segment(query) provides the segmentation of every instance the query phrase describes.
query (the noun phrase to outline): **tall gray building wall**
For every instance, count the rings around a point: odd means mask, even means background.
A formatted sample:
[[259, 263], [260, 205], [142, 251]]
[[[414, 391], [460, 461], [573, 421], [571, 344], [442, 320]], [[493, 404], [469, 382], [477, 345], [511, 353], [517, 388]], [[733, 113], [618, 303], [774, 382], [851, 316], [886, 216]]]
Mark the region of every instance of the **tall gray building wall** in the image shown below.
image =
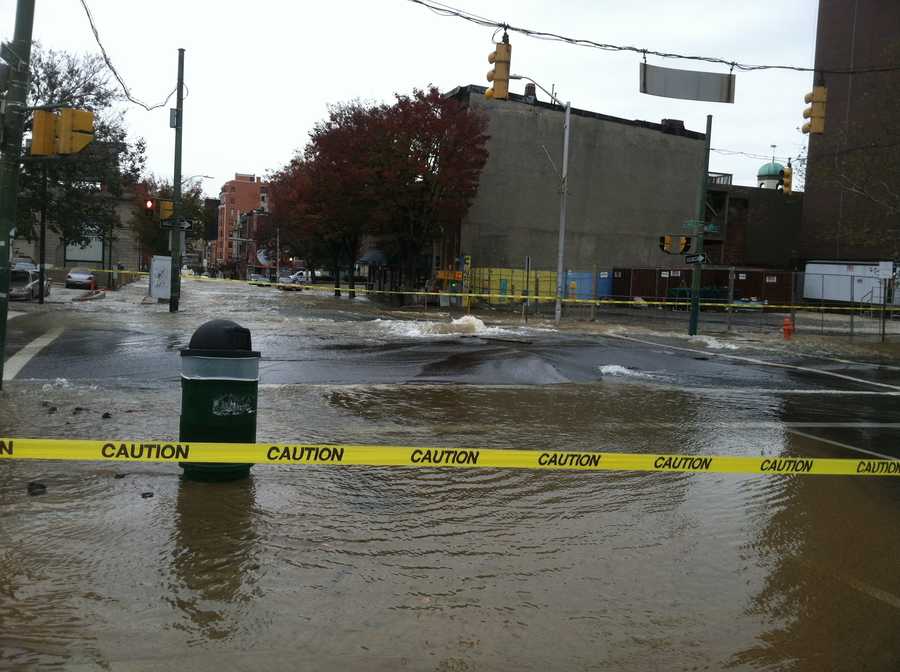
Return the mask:
[[[683, 222], [696, 217], [697, 195], [704, 162], [704, 134], [681, 131], [682, 135], [663, 132], [661, 125], [617, 119], [575, 110], [571, 113], [566, 261], [567, 270], [587, 271], [596, 263], [599, 268], [680, 265], [684, 258], [659, 251], [658, 236], [683, 231]], [[556, 269], [559, 219], [559, 179], [552, 163], [560, 170], [563, 144], [564, 112], [560, 107], [518, 100], [492, 101], [484, 98], [479, 87], [466, 87], [457, 95], [472, 108], [488, 115], [488, 157], [475, 199], [460, 229], [460, 253], [471, 255], [475, 267], [521, 267], [526, 254], [531, 256], [533, 269]]]

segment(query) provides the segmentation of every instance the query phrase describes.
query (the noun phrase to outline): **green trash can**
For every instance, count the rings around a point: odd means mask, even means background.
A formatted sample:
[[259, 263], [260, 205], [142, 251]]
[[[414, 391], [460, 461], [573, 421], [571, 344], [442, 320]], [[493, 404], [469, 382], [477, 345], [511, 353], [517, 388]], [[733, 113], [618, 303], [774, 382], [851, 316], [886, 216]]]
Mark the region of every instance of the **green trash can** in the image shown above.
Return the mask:
[[[212, 320], [199, 327], [193, 335], [187, 349], [181, 350], [182, 374], [182, 400], [179, 437], [181, 442], [255, 443], [258, 393], [258, 373], [260, 353], [252, 350], [250, 331], [231, 320]], [[181, 462], [185, 477], [197, 480], [231, 480], [248, 477], [251, 464]]]

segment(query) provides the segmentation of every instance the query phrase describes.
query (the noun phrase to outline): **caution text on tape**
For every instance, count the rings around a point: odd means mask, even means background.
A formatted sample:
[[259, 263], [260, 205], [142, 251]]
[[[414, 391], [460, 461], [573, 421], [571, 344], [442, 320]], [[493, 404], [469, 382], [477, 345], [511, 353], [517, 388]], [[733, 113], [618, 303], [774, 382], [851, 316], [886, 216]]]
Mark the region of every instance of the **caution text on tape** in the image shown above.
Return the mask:
[[562, 450], [535, 450], [480, 448], [445, 448], [373, 445], [208, 443], [155, 441], [0, 438], [0, 459], [212, 463], [294, 464], [345, 466], [363, 465], [405, 467], [488, 468], [512, 468], [546, 470], [616, 471], [861, 476], [900, 476], [900, 460], [878, 459], [840, 459], [830, 458], [678, 455]]

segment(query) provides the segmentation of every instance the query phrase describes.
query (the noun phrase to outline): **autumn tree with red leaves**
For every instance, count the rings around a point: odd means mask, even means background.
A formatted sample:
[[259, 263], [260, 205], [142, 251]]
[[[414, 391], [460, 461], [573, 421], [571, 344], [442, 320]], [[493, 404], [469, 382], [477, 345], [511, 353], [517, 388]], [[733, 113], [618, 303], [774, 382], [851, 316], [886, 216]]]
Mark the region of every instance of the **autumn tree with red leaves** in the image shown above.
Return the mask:
[[352, 287], [352, 270], [365, 237], [374, 236], [389, 257], [399, 262], [405, 287], [414, 288], [423, 271], [430, 270], [424, 257], [433, 243], [458, 227], [477, 191], [480, 172], [486, 160], [486, 119], [432, 88], [427, 91], [415, 90], [411, 96], [397, 96], [393, 105], [342, 104], [330, 108], [328, 118], [315, 126], [304, 152], [270, 178], [273, 189], [273, 214], [298, 241], [298, 246], [327, 255], [337, 281], [339, 267], [349, 267]]

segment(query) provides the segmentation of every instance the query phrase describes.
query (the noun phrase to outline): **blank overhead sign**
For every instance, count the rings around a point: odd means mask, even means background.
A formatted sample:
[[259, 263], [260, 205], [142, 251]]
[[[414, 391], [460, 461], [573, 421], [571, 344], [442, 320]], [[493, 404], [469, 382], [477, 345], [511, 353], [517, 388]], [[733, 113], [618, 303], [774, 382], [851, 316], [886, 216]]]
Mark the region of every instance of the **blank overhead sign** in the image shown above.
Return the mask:
[[735, 75], [659, 67], [641, 62], [640, 67], [640, 91], [649, 95], [709, 102], [734, 103]]

